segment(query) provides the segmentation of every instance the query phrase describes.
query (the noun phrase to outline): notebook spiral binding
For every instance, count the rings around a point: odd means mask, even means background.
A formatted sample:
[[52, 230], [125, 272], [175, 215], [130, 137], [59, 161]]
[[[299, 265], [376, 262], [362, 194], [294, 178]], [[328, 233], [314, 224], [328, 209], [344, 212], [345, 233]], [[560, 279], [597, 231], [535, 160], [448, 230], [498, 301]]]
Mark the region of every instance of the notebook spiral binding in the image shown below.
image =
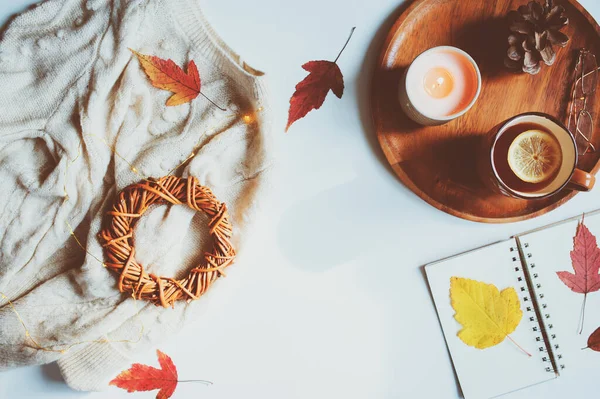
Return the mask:
[[[513, 252], [512, 261], [519, 263], [514, 267], [514, 271], [520, 275], [516, 278], [520, 285], [519, 288], [525, 303], [525, 310], [527, 313], [525, 316], [532, 325], [531, 330], [536, 333], [535, 340], [540, 346], [537, 348], [542, 355], [542, 360], [546, 365], [545, 371], [556, 373], [555, 363], [560, 370], [565, 369], [560, 351], [560, 346], [557, 341], [557, 337], [553, 330], [553, 326], [547, 304], [544, 298], [541, 285], [538, 279], [538, 275], [532, 253], [528, 251], [524, 253], [525, 259], [522, 261], [517, 247], [510, 247], [510, 251]], [[544, 334], [555, 357], [555, 361], [551, 358], [552, 354], [548, 353], [548, 349], [545, 343]], [[534, 289], [534, 298], [526, 280], [526, 272], [529, 276], [531, 285]], [[529, 247], [529, 243], [522, 243], [523, 247], [526, 251]], [[527, 270], [523, 270], [523, 263], [527, 266]], [[540, 323], [538, 316], [544, 318]], [[536, 303], [539, 311], [536, 312], [535, 305]]]

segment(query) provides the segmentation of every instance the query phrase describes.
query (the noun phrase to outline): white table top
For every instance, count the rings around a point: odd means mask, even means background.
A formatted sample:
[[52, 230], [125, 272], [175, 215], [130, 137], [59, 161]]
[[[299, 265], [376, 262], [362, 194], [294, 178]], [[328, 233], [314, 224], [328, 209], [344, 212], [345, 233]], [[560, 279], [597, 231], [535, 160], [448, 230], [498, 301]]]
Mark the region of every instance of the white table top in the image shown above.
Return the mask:
[[[256, 261], [230, 273], [228, 283], [236, 286], [226, 303], [212, 303], [203, 318], [159, 348], [172, 357], [182, 379], [206, 379], [215, 385], [180, 384], [173, 398], [348, 398], [458, 398], [459, 389], [421, 266], [428, 262], [505, 238], [517, 233], [600, 207], [600, 186], [588, 194], [581, 194], [561, 208], [537, 219], [508, 225], [485, 225], [458, 219], [431, 207], [402, 185], [386, 165], [371, 126], [368, 93], [374, 63], [387, 31], [398, 14], [400, 0], [311, 0], [295, 1], [269, 0], [205, 0], [204, 13], [221, 36], [253, 66], [268, 73], [276, 119], [274, 128], [278, 139], [279, 170], [270, 213], [252, 239], [248, 257]], [[289, 99], [296, 85], [306, 74], [300, 65], [312, 59], [334, 59], [352, 26], [358, 26], [353, 38], [339, 62], [347, 88], [341, 101], [330, 94], [320, 110], [314, 111], [284, 134]], [[56, 365], [16, 369], [0, 374], [0, 398], [153, 398], [155, 393], [131, 394], [110, 386], [106, 392], [90, 394], [72, 391], [62, 381]], [[563, 378], [508, 395], [505, 399], [554, 398], [588, 398], [596, 391], [600, 360], [599, 367], [569, 378]], [[24, 8], [36, 0], [0, 1], [0, 23]], [[580, 0], [595, 18], [600, 20], [600, 1]], [[146, 353], [137, 361], [157, 366], [155, 353]]]

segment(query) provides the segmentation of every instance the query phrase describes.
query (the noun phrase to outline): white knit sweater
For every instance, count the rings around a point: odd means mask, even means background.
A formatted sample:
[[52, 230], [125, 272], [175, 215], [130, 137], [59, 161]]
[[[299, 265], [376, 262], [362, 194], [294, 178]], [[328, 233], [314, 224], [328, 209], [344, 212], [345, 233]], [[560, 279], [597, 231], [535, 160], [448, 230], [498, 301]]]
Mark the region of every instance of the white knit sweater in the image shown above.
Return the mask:
[[[234, 226], [234, 243], [238, 252], [267, 187], [271, 160], [271, 135], [267, 132], [269, 112], [262, 74], [248, 66], [220, 40], [206, 22], [196, 0], [49, 0], [13, 19], [0, 42], [0, 292], [11, 300], [39, 345], [56, 351], [40, 350], [28, 336], [6, 299], [0, 298], [0, 369], [57, 361], [68, 384], [75, 389], [94, 390], [105, 388], [109, 380], [131, 363], [132, 356], [157, 344], [197, 315], [200, 308], [207, 305], [206, 296], [190, 304], [177, 303], [174, 309], [165, 309], [128, 298], [116, 289], [116, 276], [95, 259], [104, 256], [97, 237], [104, 213], [119, 190], [146, 177], [161, 177], [182, 163], [194, 151], [196, 155], [180, 174], [193, 175], [213, 190], [218, 199], [227, 203]], [[200, 260], [206, 245], [206, 220], [184, 206], [161, 207], [148, 212], [138, 223], [135, 234], [137, 260], [154, 273], [181, 278]], [[202, 81], [202, 92], [228, 110], [222, 112], [200, 96], [188, 104], [175, 107], [164, 106], [171, 93], [153, 87], [129, 49], [173, 60], [182, 67], [192, 59], [197, 63]], [[70, 224], [91, 255], [86, 254], [70, 235]], [[219, 280], [206, 295], [210, 297], [227, 280]], [[138, 341], [142, 324], [145, 328], [138, 343], [114, 342], [125, 340]], [[230, 270], [245, 267], [243, 257]]]

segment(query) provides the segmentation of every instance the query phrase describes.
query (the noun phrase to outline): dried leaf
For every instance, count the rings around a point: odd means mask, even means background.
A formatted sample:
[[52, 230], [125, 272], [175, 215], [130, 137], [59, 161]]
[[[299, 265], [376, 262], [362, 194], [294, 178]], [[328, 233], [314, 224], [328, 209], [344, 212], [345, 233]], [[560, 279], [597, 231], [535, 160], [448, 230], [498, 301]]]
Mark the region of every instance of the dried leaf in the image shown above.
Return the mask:
[[520, 323], [523, 314], [516, 291], [512, 287], [506, 288], [501, 292], [493, 285], [465, 278], [451, 277], [450, 294], [452, 306], [456, 313], [454, 317], [464, 328], [458, 332], [458, 337], [467, 345], [481, 349], [491, 347], [500, 343], [512, 333]]
[[169, 356], [157, 350], [158, 361], [162, 369], [157, 369], [153, 367], [136, 363], [129, 369], [122, 372], [108, 384], [124, 389], [129, 392], [142, 391], [147, 391], [159, 389], [156, 399], [167, 399], [171, 397], [177, 386], [178, 380], [177, 369]]
[[192, 59], [188, 64], [187, 69], [187, 73], [170, 59], [164, 60], [158, 57], [142, 54], [130, 49], [137, 57], [141, 65], [153, 86], [161, 89], [170, 91], [174, 93], [166, 102], [166, 106], [177, 106], [189, 102], [194, 99], [200, 94], [201, 86], [201, 81], [197, 67]]
[[582, 221], [578, 226], [577, 232], [573, 240], [574, 244], [573, 249], [570, 253], [573, 268], [575, 273], [565, 272], [567, 271], [557, 272], [558, 277], [574, 292], [584, 294], [600, 290], [600, 249], [597, 244], [596, 238]]
[[344, 87], [343, 76], [337, 64], [329, 61], [310, 61], [301, 67], [310, 73], [306, 78], [296, 85], [296, 90], [290, 100], [290, 105], [288, 121], [286, 128], [286, 132], [294, 122], [303, 117], [309, 112], [314, 109], [319, 109], [323, 103], [330, 89], [338, 98], [342, 98]]
[[286, 126], [286, 132], [294, 122], [302, 118], [312, 110], [320, 108], [330, 90], [339, 98], [343, 96], [344, 86], [343, 76], [337, 64], [337, 61], [351, 38], [355, 28], [352, 28], [351, 32], [346, 42], [337, 57], [333, 62], [324, 60], [316, 61], [310, 61], [301, 66], [302, 68], [309, 72], [308, 76], [296, 85], [294, 93], [290, 99], [290, 105], [287, 125]]
[[566, 271], [557, 272], [557, 275], [564, 284], [576, 293], [584, 294], [584, 298], [581, 312], [582, 316], [580, 334], [583, 328], [583, 320], [585, 309], [586, 294], [600, 290], [600, 248], [598, 247], [596, 238], [587, 227], [583, 220], [579, 223], [574, 240], [573, 249], [570, 254], [573, 269], [575, 273], [571, 273]]
[[599, 326], [589, 337], [587, 343], [588, 348], [592, 349], [592, 350], [600, 352], [600, 328]]

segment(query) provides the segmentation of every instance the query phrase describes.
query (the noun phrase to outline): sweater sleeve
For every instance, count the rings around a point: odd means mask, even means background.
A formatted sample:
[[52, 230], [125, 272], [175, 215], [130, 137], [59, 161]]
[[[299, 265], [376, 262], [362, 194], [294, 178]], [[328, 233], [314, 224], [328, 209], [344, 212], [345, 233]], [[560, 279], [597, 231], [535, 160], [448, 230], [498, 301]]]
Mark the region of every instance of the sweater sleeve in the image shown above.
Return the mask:
[[15, 299], [21, 287], [31, 286], [32, 280], [48, 277], [37, 273], [45, 255], [56, 251], [69, 236], [64, 222], [59, 226], [54, 226], [54, 220], [59, 214], [72, 216], [75, 209], [80, 213], [79, 222], [85, 213], [85, 204], [78, 200], [66, 202], [66, 170], [71, 161], [77, 157], [82, 148], [80, 131], [78, 127], [78, 103], [85, 92], [91, 66], [96, 56], [98, 44], [108, 22], [108, 12], [95, 12], [95, 1], [69, 0], [51, 0], [42, 3], [12, 19], [4, 32], [0, 45], [0, 150], [0, 178], [3, 188], [0, 192], [0, 291]]

